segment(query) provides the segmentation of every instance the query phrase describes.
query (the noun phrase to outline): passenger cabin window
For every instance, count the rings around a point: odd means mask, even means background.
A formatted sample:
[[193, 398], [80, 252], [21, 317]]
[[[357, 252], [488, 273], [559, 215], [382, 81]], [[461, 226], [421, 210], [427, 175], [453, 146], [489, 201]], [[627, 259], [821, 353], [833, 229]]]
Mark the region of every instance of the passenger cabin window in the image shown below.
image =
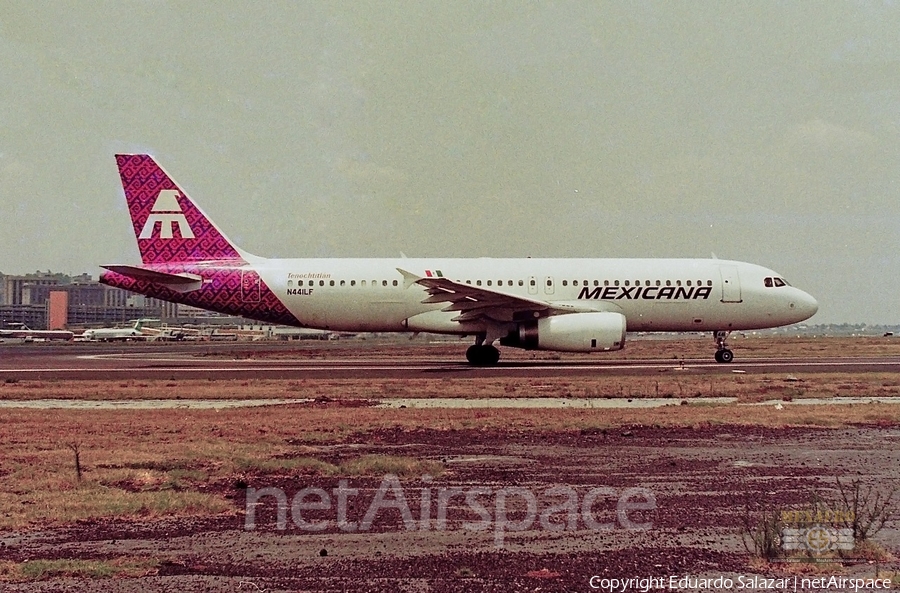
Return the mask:
[[289, 287], [293, 287], [293, 282], [292, 280], [288, 280], [287, 282], [287, 286]]
[[367, 281], [366, 280], [362, 280], [361, 282], [361, 286], [364, 287], [367, 285]]
[[393, 286], [398, 286], [398, 282], [397, 280], [393, 280]]
[[319, 283], [320, 286], [324, 286], [325, 284], [324, 280], [320, 280]]
[[351, 280], [350, 283], [351, 286], [355, 286], [356, 285], [356, 281], [355, 280]]
[[532, 280], [534, 279], [530, 280], [530, 285], [532, 286], [536, 286], [536, 280]]
[[482, 285], [482, 281], [480, 280], [476, 280], [476, 284], [477, 286], [481, 286]]
[[562, 284], [563, 286], [567, 286], [568, 285], [568, 281], [566, 280], [562, 280]]
[[518, 283], [519, 286], [523, 286], [524, 285], [524, 281], [523, 280], [519, 280]]
[[346, 285], [346, 281], [345, 280], [341, 280], [340, 282], [340, 286], [344, 286]]
[[487, 286], [492, 286], [492, 280], [487, 280]]
[[335, 281], [333, 280], [332, 279], [329, 283], [330, 286], [334, 286], [335, 285]]

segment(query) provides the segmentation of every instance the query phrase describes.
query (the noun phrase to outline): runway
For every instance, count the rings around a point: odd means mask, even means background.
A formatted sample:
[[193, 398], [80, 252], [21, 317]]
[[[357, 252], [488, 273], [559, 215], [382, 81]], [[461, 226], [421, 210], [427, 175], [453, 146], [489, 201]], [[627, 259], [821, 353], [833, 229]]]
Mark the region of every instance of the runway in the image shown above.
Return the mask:
[[0, 381], [31, 380], [167, 379], [235, 379], [256, 378], [279, 379], [365, 379], [466, 377], [479, 378], [535, 378], [601, 375], [635, 376], [662, 373], [679, 373], [697, 375], [852, 372], [857, 373], [900, 372], [900, 356], [823, 357], [806, 359], [772, 358], [736, 358], [732, 364], [723, 365], [708, 359], [609, 359], [600, 354], [593, 357], [561, 357], [557, 360], [529, 360], [521, 358], [503, 361], [493, 367], [472, 367], [463, 360], [457, 348], [418, 348], [411, 354], [405, 351], [393, 353], [382, 348], [293, 350], [277, 346], [252, 346], [231, 344], [197, 345], [136, 345], [119, 346], [78, 344], [59, 345], [38, 344], [0, 347]]

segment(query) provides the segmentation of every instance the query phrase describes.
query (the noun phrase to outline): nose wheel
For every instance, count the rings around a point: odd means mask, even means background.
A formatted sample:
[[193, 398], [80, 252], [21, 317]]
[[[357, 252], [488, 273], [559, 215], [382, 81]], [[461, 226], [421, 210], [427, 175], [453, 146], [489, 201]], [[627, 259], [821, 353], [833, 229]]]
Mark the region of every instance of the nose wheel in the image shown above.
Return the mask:
[[716, 331], [714, 334], [717, 350], [714, 357], [717, 363], [731, 363], [734, 358], [733, 352], [727, 348], [726, 339], [730, 332], [720, 331]]
[[718, 350], [715, 354], [715, 360], [720, 363], [729, 363], [733, 361], [734, 356], [732, 351], [726, 348], [727, 349]]

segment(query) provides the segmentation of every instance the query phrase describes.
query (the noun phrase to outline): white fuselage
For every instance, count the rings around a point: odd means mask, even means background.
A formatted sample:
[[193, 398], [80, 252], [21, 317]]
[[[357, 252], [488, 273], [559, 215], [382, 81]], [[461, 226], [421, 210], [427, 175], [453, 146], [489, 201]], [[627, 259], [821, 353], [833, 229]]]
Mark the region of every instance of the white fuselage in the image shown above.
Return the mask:
[[406, 259], [258, 259], [249, 264], [303, 326], [340, 331], [429, 331], [438, 333], [469, 334], [479, 331], [479, 325], [454, 322], [458, 311], [441, 311], [447, 304], [422, 304], [428, 295], [424, 287], [405, 282], [401, 269], [436, 275], [491, 291], [565, 305], [573, 311], [610, 311], [624, 314], [628, 331], [727, 331], [775, 327], [803, 321], [816, 313], [817, 303], [808, 293], [788, 285], [775, 286], [765, 279], [780, 278], [776, 272], [754, 264], [716, 259]]
[[119, 341], [137, 339], [144, 339], [146, 336], [139, 330], [135, 328], [103, 328], [99, 329], [89, 329], [84, 331], [82, 335], [82, 339], [88, 341]]

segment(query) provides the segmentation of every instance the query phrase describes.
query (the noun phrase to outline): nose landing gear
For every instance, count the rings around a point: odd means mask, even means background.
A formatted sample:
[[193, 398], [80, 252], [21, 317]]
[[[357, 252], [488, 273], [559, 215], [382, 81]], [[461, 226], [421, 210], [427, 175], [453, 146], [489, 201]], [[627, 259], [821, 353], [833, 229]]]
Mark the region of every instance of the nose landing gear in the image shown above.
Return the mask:
[[730, 363], [733, 361], [734, 355], [732, 351], [726, 347], [726, 339], [730, 332], [722, 331], [715, 331], [713, 333], [716, 344], [717, 350], [714, 357], [717, 362], [722, 363]]

